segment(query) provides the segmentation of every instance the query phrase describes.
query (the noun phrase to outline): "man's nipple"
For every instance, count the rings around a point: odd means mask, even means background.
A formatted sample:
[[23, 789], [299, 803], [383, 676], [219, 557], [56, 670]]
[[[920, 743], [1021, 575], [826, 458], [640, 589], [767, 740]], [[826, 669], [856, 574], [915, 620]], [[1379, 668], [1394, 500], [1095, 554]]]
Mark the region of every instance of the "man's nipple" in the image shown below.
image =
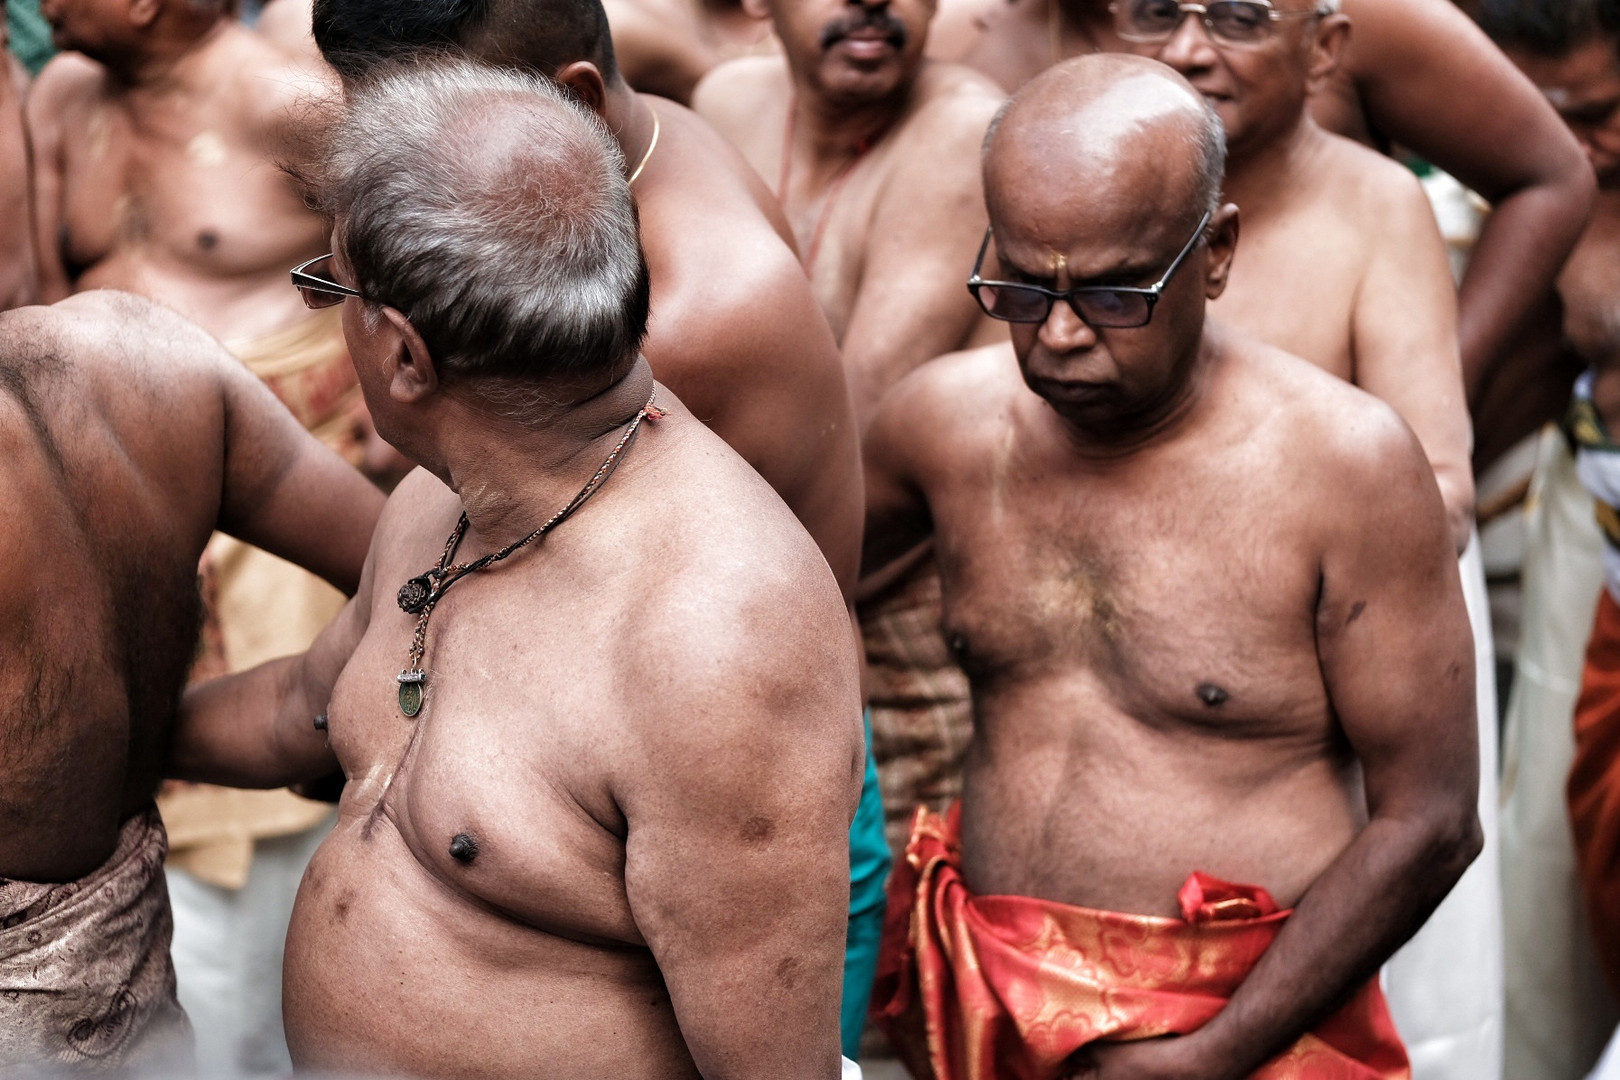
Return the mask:
[[464, 865], [470, 864], [477, 856], [479, 852], [479, 846], [475, 838], [470, 833], [458, 833], [452, 839], [449, 846], [449, 853], [453, 859]]
[[1217, 708], [1225, 704], [1230, 698], [1229, 692], [1213, 682], [1204, 682], [1199, 685], [1194, 693], [1206, 707]]

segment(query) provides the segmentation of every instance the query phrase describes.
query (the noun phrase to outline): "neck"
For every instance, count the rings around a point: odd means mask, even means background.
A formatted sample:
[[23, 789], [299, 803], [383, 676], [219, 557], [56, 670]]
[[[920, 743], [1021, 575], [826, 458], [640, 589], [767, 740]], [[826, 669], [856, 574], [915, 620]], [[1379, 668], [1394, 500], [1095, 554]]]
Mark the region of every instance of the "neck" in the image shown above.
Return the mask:
[[1262, 141], [1251, 147], [1235, 149], [1229, 162], [1223, 190], [1223, 199], [1238, 205], [1247, 221], [1263, 215], [1267, 209], [1298, 193], [1306, 165], [1327, 137], [1303, 109], [1297, 122], [1279, 136]]
[[456, 427], [453, 446], [441, 439], [443, 461], [435, 473], [458, 494], [469, 521], [468, 553], [474, 555], [498, 548], [531, 531], [570, 501], [593, 474], [653, 391], [653, 375], [645, 359], [639, 359], [628, 375], [607, 389], [584, 400], [559, 405], [548, 417], [528, 423], [510, 420], [460, 400], [447, 401], [445, 407], [456, 413], [445, 425]]
[[230, 24], [228, 19], [188, 20], [176, 17], [152, 32], [143, 42], [140, 49], [118, 57], [103, 58], [102, 62], [117, 82], [127, 90], [161, 92], [189, 85], [191, 71], [198, 65], [208, 46], [226, 32]]
[[791, 151], [798, 159], [822, 170], [835, 170], [848, 162], [851, 156], [862, 152], [877, 142], [894, 127], [910, 105], [915, 81], [914, 77], [883, 98], [852, 103], [830, 101], [797, 79], [789, 106], [794, 112], [788, 119], [793, 131]]
[[1212, 327], [1206, 323], [1205, 331], [1183, 365], [1183, 376], [1165, 396], [1129, 413], [1100, 416], [1094, 413], [1070, 414], [1052, 405], [1066, 440], [1079, 457], [1094, 462], [1117, 461], [1135, 456], [1144, 450], [1173, 438], [1183, 430], [1204, 397], [1209, 374], [1220, 356], [1220, 346]]
[[601, 118], [614, 135], [626, 163], [627, 176], [631, 173], [644, 158], [651, 143], [654, 125], [650, 106], [620, 78], [606, 89]]

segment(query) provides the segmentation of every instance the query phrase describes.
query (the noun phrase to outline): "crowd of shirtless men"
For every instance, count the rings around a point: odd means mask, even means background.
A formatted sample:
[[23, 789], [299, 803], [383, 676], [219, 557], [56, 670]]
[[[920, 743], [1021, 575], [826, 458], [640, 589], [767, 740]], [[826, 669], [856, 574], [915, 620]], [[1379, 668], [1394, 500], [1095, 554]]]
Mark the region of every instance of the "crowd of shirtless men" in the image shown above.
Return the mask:
[[[952, 1080], [1581, 1080], [1607, 1036], [1561, 1077], [1513, 1065], [1497, 843], [1498, 723], [1476, 518], [1476, 476], [1541, 429], [1591, 491], [1581, 521], [1611, 538], [1600, 610], [1573, 604], [1587, 676], [1568, 802], [1590, 957], [1620, 982], [1620, 636], [1620, 348], [1620, 0], [1205, 0], [531, 0], [136, 0], [10, 0], [49, 25], [55, 57], [0, 79], [0, 996], [0, 1076], [189, 1070], [198, 1037], [178, 999], [164, 861], [180, 818], [155, 796], [248, 788], [335, 813], [277, 933], [285, 1052], [300, 1073], [438, 1078], [797, 1080], [897, 1075]], [[1465, 270], [1418, 176], [1432, 168], [1472, 193], [1481, 218]], [[299, 618], [309, 629], [248, 663], [233, 641]]]

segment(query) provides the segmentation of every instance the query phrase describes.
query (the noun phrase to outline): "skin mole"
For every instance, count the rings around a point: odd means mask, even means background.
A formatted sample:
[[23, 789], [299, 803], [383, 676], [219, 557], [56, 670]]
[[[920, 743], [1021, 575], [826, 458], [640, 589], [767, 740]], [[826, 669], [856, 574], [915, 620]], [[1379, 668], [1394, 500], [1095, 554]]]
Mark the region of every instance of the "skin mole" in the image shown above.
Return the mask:
[[470, 834], [463, 832], [455, 835], [452, 839], [449, 846], [449, 855], [462, 864], [470, 864], [477, 856], [479, 852], [479, 846], [475, 838]]
[[1196, 695], [1207, 707], [1216, 708], [1225, 704], [1230, 698], [1229, 692], [1213, 682], [1203, 682], [1196, 688]]
[[219, 240], [219, 234], [212, 230], [206, 229], [199, 232], [197, 236], [197, 243], [200, 249], [206, 251], [210, 251], [217, 247]]
[[322, 713], [313, 718], [313, 726], [316, 731], [328, 731], [328, 714]]
[[800, 964], [794, 957], [785, 957], [778, 964], [775, 971], [776, 978], [786, 988], [791, 989], [797, 982]]
[[744, 841], [752, 843], [763, 843], [769, 840], [774, 834], [774, 823], [767, 817], [760, 815], [756, 815], [749, 818], [742, 826], [741, 835]]

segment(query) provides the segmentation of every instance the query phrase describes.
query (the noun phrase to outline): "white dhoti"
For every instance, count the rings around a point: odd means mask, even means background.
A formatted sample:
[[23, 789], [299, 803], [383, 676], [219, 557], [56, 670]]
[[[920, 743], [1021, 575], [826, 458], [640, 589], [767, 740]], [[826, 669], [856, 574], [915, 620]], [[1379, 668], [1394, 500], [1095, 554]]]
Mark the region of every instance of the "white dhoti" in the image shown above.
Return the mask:
[[1523, 632], [1505, 726], [1502, 785], [1502, 867], [1506, 932], [1506, 1067], [1510, 1080], [1581, 1080], [1593, 1065], [1616, 1023], [1616, 1006], [1596, 964], [1578, 882], [1564, 790], [1574, 755], [1573, 714], [1602, 577], [1602, 537], [1594, 517], [1593, 500], [1579, 483], [1572, 454], [1562, 433], [1550, 428], [1543, 433], [1529, 506], [1524, 582]]
[[1482, 852], [1422, 929], [1391, 959], [1385, 970], [1385, 989], [1389, 1006], [1411, 1060], [1413, 1080], [1501, 1080], [1503, 1073], [1503, 933], [1497, 817], [1497, 735], [1494, 651], [1479, 541], [1475, 535], [1459, 564], [1474, 639], [1480, 758], [1479, 814], [1486, 838]]

